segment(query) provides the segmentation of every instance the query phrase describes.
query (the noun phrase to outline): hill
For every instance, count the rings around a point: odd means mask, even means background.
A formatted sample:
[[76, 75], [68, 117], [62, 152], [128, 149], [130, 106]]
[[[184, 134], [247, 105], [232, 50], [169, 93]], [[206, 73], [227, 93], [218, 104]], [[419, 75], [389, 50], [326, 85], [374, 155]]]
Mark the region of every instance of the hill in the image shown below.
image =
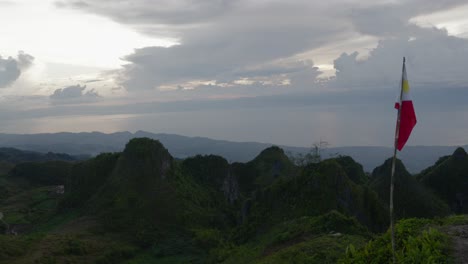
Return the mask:
[[0, 161], [15, 164], [25, 162], [32, 162], [55, 161], [75, 161], [79, 158], [66, 154], [49, 152], [43, 153], [33, 151], [29, 151], [21, 150], [13, 148], [0, 148]]
[[[395, 218], [399, 219], [403, 218], [443, 216], [450, 214], [449, 206], [433, 193], [426, 187], [417, 181], [416, 178], [409, 173], [401, 161], [397, 159], [395, 167], [395, 178], [394, 201]], [[378, 193], [380, 199], [387, 205], [389, 204], [389, 190], [392, 159], [387, 159], [382, 165], [374, 169], [371, 176], [370, 183], [370, 187]]]
[[[25, 134], [0, 134], [0, 147], [9, 147], [46, 153], [48, 152], [65, 153], [73, 155], [90, 155], [95, 156], [104, 152], [119, 152], [123, 150], [126, 143], [131, 139], [137, 137], [146, 137], [159, 140], [170, 152], [175, 158], [184, 158], [197, 155], [219, 155], [231, 162], [248, 162], [258, 155], [262, 151], [273, 144], [253, 142], [235, 142], [223, 140], [216, 140], [200, 137], [190, 137], [161, 133], [157, 134], [141, 131], [135, 133], [121, 132], [106, 134], [97, 132], [79, 133]], [[365, 171], [370, 172], [384, 160], [392, 155], [392, 148], [386, 147], [340, 147], [328, 148], [322, 151], [323, 158], [333, 157], [337, 155], [343, 155], [350, 156], [358, 162], [363, 165]], [[433, 164], [441, 156], [448, 155], [455, 150], [456, 146], [407, 146], [399, 155], [411, 173], [416, 173]], [[306, 153], [310, 151], [309, 147], [280, 146], [286, 154], [301, 153]]]
[[[5, 217], [0, 223], [0, 231], [8, 233], [0, 236], [0, 263], [286, 263], [352, 263], [356, 259], [370, 259], [389, 260], [389, 249], [388, 233], [381, 235], [388, 227], [387, 198], [384, 187], [389, 168], [388, 161], [376, 169], [370, 177], [364, 172], [363, 167], [351, 157], [341, 156], [298, 167], [288, 157], [282, 148], [275, 146], [266, 148], [250, 161], [229, 163], [224, 157], [213, 155], [199, 155], [181, 160], [174, 158], [161, 142], [148, 138], [134, 138], [129, 141], [122, 152], [100, 154], [91, 159], [69, 163], [57, 161], [18, 164], [8, 175], [0, 175], [0, 188], [8, 190], [0, 194], [0, 211]], [[400, 195], [397, 199], [397, 214], [400, 218], [418, 216], [432, 217], [447, 214], [449, 210], [445, 204], [407, 172], [402, 164], [397, 163], [397, 184]], [[402, 220], [398, 226], [399, 246], [416, 254], [424, 261], [432, 257], [447, 258], [450, 252], [439, 245], [448, 241], [441, 231], [431, 231], [426, 224], [436, 227], [447, 221], [453, 224], [459, 218], [441, 219], [431, 220]], [[420, 243], [431, 246], [430, 250], [418, 251]], [[405, 254], [400, 260], [412, 263]], [[65, 189], [57, 189], [65, 179]], [[367, 247], [377, 250], [369, 255]]]
[[454, 151], [453, 155], [442, 157], [436, 162], [436, 164], [422, 171], [417, 177], [422, 183], [431, 189], [445, 201], [451, 208], [454, 213], [468, 213], [468, 156], [466, 152], [463, 148], [459, 148]]

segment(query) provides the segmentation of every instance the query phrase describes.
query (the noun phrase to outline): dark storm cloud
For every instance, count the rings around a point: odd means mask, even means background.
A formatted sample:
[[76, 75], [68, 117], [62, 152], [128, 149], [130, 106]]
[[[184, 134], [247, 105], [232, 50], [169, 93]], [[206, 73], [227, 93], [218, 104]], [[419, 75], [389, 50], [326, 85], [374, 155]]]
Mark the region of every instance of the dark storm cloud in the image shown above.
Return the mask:
[[63, 88], [55, 90], [49, 97], [54, 104], [80, 103], [93, 102], [100, 97], [95, 90], [89, 90], [85, 92], [86, 86], [74, 85], [75, 86], [70, 86]]
[[5, 58], [0, 57], [0, 88], [4, 88], [9, 86], [15, 81], [19, 78], [23, 70], [27, 69], [32, 63], [34, 59], [34, 57], [30, 55], [23, 52], [19, 52], [16, 58], [11, 57]]

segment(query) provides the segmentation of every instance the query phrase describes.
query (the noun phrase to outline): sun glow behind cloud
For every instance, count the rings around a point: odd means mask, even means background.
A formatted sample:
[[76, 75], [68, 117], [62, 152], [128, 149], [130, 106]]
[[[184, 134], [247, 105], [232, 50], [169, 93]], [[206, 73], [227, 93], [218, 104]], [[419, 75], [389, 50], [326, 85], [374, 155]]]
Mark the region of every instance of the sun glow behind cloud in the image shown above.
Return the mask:
[[0, 55], [14, 56], [18, 50], [23, 50], [36, 57], [38, 61], [98, 67], [105, 68], [115, 68], [123, 64], [121, 57], [132, 52], [136, 48], [148, 46], [171, 46], [175, 40], [151, 38], [140, 34], [107, 18], [101, 17], [72, 10], [57, 8], [52, 1], [16, 0], [14, 4], [2, 7], [0, 19], [0, 34], [2, 38], [0, 45]]
[[[224, 1], [212, 0], [197, 2], [182, 0], [155, 1], [143, 0], [17, 0], [6, 5], [0, 0], [0, 55], [17, 59], [18, 49], [35, 57], [31, 67], [21, 68], [21, 75], [0, 90], [0, 118], [4, 125], [2, 131], [21, 133], [56, 131], [107, 131], [138, 129], [246, 141], [270, 141], [279, 144], [305, 145], [322, 138], [335, 145], [354, 145], [391, 144], [394, 113], [392, 106], [401, 66], [401, 57], [406, 56], [420, 123], [416, 129], [413, 144], [433, 144], [440, 118], [448, 123], [443, 127], [454, 127], [463, 132], [459, 119], [452, 118], [452, 110], [467, 112], [463, 97], [468, 80], [464, 71], [467, 67], [468, 23], [465, 17], [468, 7], [463, 0], [438, 1], [430, 0], [423, 6], [417, 1], [332, 0], [325, 3], [297, 0], [291, 2], [271, 1]], [[453, 144], [466, 139], [453, 131], [450, 137], [457, 140], [439, 144]], [[59, 97], [51, 95], [70, 90], [74, 86], [77, 93]], [[441, 114], [436, 109], [445, 109], [453, 107]], [[419, 129], [428, 135], [417, 135]], [[170, 40], [168, 36], [181, 38]]]

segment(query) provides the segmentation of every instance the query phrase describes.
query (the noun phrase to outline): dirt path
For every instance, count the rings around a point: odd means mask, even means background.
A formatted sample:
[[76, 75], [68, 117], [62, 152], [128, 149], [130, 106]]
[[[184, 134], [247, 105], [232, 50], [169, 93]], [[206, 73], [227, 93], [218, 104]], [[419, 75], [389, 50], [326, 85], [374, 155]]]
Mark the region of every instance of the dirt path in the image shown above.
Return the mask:
[[453, 237], [454, 254], [456, 263], [459, 264], [468, 264], [468, 225], [460, 225], [458, 226], [450, 226], [447, 231], [449, 231], [447, 233]]

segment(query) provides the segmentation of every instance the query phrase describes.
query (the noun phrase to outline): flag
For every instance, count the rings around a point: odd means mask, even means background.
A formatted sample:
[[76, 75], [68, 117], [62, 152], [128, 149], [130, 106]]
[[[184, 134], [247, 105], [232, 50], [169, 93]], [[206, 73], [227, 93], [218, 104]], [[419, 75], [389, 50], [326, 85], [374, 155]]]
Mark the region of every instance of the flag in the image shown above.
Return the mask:
[[[405, 63], [403, 61], [402, 81], [401, 88], [401, 95], [398, 101], [395, 105], [395, 109], [399, 109], [399, 126], [397, 123], [397, 131], [396, 138], [397, 136], [396, 145], [397, 149], [400, 151], [402, 150], [410, 135], [413, 129], [417, 122], [415, 113], [413, 103], [410, 96], [410, 89], [407, 77]], [[401, 104], [401, 110], [399, 108]]]

